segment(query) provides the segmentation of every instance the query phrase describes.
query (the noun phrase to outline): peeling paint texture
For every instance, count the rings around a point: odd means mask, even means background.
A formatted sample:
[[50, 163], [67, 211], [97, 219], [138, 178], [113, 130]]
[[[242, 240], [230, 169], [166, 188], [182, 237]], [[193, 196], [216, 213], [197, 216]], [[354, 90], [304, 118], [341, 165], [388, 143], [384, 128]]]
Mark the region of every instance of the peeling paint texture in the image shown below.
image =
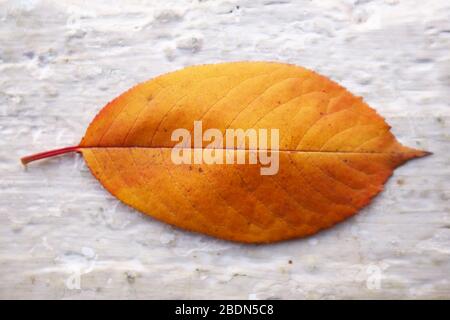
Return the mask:
[[[381, 1], [222, 0], [142, 1], [64, 1], [12, 0], [0, 2], [0, 225], [0, 298], [42, 298], [65, 299], [108, 298], [224, 298], [228, 299], [305, 298], [335, 299], [346, 298], [450, 298], [450, 104], [450, 1], [389, 0]], [[409, 163], [395, 171], [384, 192], [357, 216], [313, 237], [271, 245], [240, 245], [182, 231], [158, 222], [123, 205], [106, 192], [89, 172], [80, 156], [70, 155], [31, 164], [27, 169], [21, 166], [19, 158], [27, 154], [78, 143], [90, 121], [104, 104], [136, 83], [188, 65], [237, 60], [278, 60], [311, 68], [341, 83], [354, 93], [362, 96], [392, 125], [394, 134], [405, 144], [434, 152], [433, 156]]]

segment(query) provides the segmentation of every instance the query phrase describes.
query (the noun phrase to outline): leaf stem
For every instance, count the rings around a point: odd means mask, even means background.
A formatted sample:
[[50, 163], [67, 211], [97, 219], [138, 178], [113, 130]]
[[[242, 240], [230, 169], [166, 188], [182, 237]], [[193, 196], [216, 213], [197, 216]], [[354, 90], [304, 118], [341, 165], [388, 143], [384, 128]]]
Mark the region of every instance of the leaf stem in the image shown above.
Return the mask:
[[69, 147], [68, 147], [52, 150], [31, 155], [23, 157], [21, 159], [22, 164], [25, 165], [33, 161], [43, 159], [60, 155], [67, 153], [74, 152], [79, 152], [79, 146], [71, 146]]

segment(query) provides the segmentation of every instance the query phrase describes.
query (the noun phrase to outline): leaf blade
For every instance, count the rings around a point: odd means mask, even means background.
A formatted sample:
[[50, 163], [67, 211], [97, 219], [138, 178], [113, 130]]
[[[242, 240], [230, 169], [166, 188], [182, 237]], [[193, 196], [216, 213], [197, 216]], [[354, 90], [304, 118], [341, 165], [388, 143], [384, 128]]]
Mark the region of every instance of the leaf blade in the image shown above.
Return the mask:
[[[355, 214], [383, 189], [384, 184], [395, 168], [410, 159], [426, 155], [426, 152], [402, 146], [389, 131], [389, 124], [360, 98], [353, 95], [335, 82], [304, 68], [280, 63], [241, 62], [191, 67], [161, 76], [138, 85], [107, 104], [89, 126], [78, 148], [92, 172], [105, 188], [123, 202], [157, 219], [182, 228], [228, 240], [253, 243], [265, 243], [307, 236], [329, 227]], [[275, 176], [260, 176], [261, 165], [205, 165], [176, 165], [170, 159], [170, 152], [175, 143], [170, 136], [173, 131], [181, 127], [193, 132], [193, 121], [203, 119], [203, 129], [217, 128], [224, 134], [226, 129], [272, 128], [280, 130], [280, 171]], [[235, 154], [239, 150], [226, 150]], [[243, 149], [246, 154], [253, 151]], [[204, 147], [210, 142], [202, 142]]]

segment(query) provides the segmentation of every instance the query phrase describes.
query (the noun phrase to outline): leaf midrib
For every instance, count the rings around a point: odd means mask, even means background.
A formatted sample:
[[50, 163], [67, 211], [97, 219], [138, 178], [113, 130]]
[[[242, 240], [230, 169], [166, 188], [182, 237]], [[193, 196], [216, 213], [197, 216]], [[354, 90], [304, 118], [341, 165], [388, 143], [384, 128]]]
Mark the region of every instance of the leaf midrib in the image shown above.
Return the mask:
[[405, 152], [391, 152], [369, 151], [343, 151], [321, 150], [305, 150], [283, 149], [278, 150], [264, 149], [253, 149], [231, 148], [182, 148], [178, 147], [156, 146], [146, 146], [148, 147], [140, 146], [83, 146], [78, 148], [81, 150], [84, 149], [148, 149], [178, 149], [201, 150], [221, 150], [228, 151], [226, 150], [244, 151], [267, 152], [265, 151], [273, 152], [300, 153], [322, 153], [327, 154], [331, 153], [338, 154], [403, 154], [414, 153], [414, 150], [409, 151]]

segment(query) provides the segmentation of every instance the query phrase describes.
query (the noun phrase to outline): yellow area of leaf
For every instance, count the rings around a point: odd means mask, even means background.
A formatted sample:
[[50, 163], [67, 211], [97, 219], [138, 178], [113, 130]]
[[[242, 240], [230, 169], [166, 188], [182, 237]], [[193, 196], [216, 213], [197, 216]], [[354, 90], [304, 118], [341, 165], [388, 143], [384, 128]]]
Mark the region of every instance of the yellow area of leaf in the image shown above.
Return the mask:
[[[229, 240], [254, 243], [271, 242], [310, 235], [333, 225], [354, 214], [382, 190], [383, 185], [395, 167], [412, 158], [423, 156], [425, 152], [402, 146], [391, 133], [385, 121], [361, 99], [327, 78], [303, 68], [287, 64], [263, 62], [240, 62], [190, 67], [161, 76], [132, 88], [105, 106], [90, 125], [79, 147], [91, 171], [107, 190], [125, 203], [155, 218], [185, 229]], [[192, 132], [194, 121], [202, 120], [204, 130], [215, 128], [220, 130], [257, 128], [280, 129], [279, 172], [272, 176], [261, 176], [260, 165], [242, 164], [174, 164], [170, 159], [171, 148], [178, 142], [170, 140], [174, 129], [185, 128]]]

